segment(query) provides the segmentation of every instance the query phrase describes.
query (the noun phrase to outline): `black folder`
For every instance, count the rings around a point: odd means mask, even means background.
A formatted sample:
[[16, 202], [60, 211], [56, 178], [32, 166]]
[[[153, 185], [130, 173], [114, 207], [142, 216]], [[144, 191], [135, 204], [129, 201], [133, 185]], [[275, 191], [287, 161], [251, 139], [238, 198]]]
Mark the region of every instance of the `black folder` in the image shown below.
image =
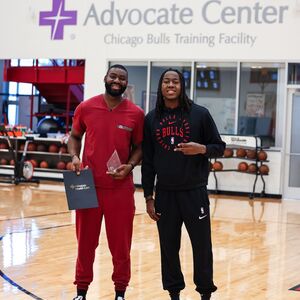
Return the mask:
[[98, 201], [94, 183], [93, 175], [91, 169], [85, 169], [80, 171], [80, 175], [78, 175], [73, 171], [64, 171], [63, 176], [66, 194], [69, 210], [72, 210], [88, 208], [93, 208], [98, 207]]

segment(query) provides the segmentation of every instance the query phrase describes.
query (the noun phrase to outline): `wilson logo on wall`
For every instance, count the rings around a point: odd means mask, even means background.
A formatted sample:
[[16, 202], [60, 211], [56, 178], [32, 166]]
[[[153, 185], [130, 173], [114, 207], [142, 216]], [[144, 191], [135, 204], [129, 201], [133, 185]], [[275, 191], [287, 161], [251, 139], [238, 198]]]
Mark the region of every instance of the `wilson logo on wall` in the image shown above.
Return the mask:
[[39, 21], [39, 26], [51, 26], [51, 40], [62, 40], [64, 36], [64, 26], [69, 25], [77, 25], [77, 11], [73, 10], [65, 10], [65, 0], [52, 0], [52, 11], [44, 11], [40, 12]]

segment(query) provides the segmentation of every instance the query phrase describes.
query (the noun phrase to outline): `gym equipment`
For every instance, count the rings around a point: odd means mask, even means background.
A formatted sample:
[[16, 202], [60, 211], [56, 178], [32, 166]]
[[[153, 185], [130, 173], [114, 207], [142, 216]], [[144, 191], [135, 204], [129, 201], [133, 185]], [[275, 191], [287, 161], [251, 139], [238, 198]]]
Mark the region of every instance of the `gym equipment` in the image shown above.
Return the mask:
[[55, 119], [47, 117], [45, 117], [39, 121], [37, 125], [37, 132], [40, 134], [45, 135], [48, 133], [54, 133], [59, 131], [60, 129], [60, 127], [58, 123]]
[[0, 125], [0, 132], [4, 139], [6, 139], [8, 145], [8, 149], [12, 159], [14, 162], [14, 174], [11, 178], [7, 179], [0, 179], [0, 182], [5, 183], [9, 183], [18, 185], [20, 183], [39, 183], [39, 179], [32, 178], [34, 170], [33, 164], [29, 161], [26, 160], [26, 156], [29, 143], [33, 141], [33, 137], [25, 136], [26, 139], [23, 152], [20, 160], [18, 160], [17, 141], [15, 149], [12, 144], [12, 140], [7, 131], [4, 125]]

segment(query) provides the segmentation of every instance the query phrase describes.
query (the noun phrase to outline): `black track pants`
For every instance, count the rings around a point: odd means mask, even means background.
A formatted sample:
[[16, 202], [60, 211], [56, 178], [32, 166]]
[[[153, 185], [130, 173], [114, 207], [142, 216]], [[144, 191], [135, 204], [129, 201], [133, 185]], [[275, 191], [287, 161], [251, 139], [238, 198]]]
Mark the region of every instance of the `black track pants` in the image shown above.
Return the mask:
[[182, 224], [184, 223], [190, 238], [193, 250], [194, 272], [194, 282], [196, 286], [196, 290], [201, 293], [207, 293], [215, 291], [217, 289], [213, 282], [213, 263], [211, 237], [209, 202], [206, 187], [196, 189], [181, 191], [174, 191], [156, 190], [155, 208], [157, 213], [161, 214], [159, 221], [157, 223], [159, 233], [161, 253], [162, 280], [164, 289], [171, 291], [182, 290], [185, 286], [183, 275], [181, 270], [179, 254], [181, 239], [181, 234]]

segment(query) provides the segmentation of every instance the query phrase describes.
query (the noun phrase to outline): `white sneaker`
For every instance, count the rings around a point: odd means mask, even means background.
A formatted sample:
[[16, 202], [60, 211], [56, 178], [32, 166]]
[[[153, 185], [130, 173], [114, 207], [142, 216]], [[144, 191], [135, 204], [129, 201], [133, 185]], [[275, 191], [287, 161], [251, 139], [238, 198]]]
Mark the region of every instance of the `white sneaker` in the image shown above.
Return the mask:
[[126, 299], [120, 296], [118, 296], [116, 300], [124, 300]]
[[82, 300], [86, 299], [82, 296], [78, 296], [73, 299], [74, 300]]

